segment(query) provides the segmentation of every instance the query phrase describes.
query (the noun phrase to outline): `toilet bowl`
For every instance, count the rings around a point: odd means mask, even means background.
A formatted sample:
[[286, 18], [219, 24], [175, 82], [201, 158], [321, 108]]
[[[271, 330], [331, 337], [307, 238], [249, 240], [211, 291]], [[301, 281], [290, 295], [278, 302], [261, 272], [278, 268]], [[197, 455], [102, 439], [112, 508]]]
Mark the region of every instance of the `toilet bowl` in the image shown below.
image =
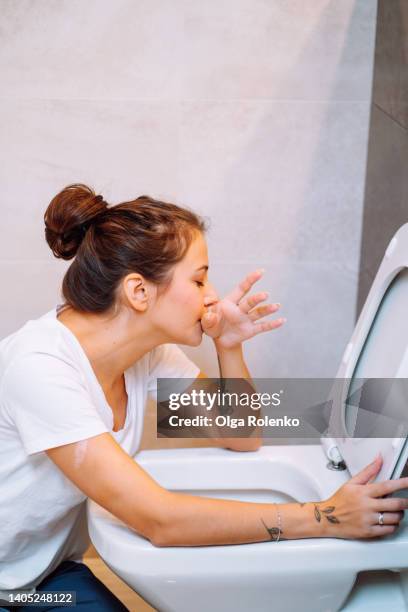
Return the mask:
[[[91, 539], [100, 556], [113, 571], [157, 610], [180, 612], [223, 612], [258, 611], [347, 612], [384, 610], [398, 612], [408, 609], [408, 523], [405, 519], [393, 535], [377, 539], [346, 540], [331, 538], [306, 539], [224, 546], [182, 547], [156, 547], [90, 499], [88, 505], [88, 526]], [[351, 421], [345, 399], [350, 390], [345, 383], [344, 392], [333, 413], [328, 434], [314, 444], [278, 446], [265, 446], [255, 453], [235, 453], [221, 448], [202, 448], [141, 451], [134, 459], [161, 485], [170, 490], [209, 497], [268, 503], [318, 501], [326, 499], [351, 477], [372, 461], [380, 450], [384, 460], [378, 480], [397, 478], [406, 473], [408, 446], [405, 435], [388, 438], [349, 438]], [[351, 380], [374, 378], [407, 379], [408, 365], [408, 223], [399, 229], [389, 244], [337, 373], [337, 378]], [[344, 470], [328, 469], [342, 462], [347, 466]]]

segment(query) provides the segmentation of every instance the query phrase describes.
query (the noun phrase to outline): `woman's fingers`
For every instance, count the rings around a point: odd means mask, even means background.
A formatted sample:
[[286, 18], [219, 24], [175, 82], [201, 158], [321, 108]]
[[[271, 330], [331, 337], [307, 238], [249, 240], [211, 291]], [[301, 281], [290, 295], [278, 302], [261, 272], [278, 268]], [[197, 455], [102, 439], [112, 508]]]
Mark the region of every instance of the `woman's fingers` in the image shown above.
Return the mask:
[[286, 322], [286, 318], [281, 317], [281, 318], [270, 321], [266, 321], [255, 323], [257, 321], [263, 317], [270, 314], [276, 312], [281, 306], [280, 302], [275, 304], [270, 304], [259, 306], [253, 309], [248, 315], [251, 321], [254, 322], [254, 326], [255, 335], [260, 333], [267, 332], [280, 327]]
[[395, 532], [404, 516], [404, 511], [394, 512], [389, 512], [382, 510], [382, 519], [383, 523], [380, 525], [378, 522], [380, 517], [378, 512], [373, 513], [372, 518], [372, 522], [371, 531], [373, 537], [379, 537], [387, 535]]
[[[404, 516], [404, 512], [402, 511], [400, 512], [383, 512], [383, 525], [394, 525], [398, 525], [401, 520], [402, 520]], [[377, 526], [379, 517], [379, 512], [375, 512], [372, 516], [372, 524]]]
[[268, 304], [256, 307], [252, 311], [248, 313], [249, 318], [253, 322], [267, 315], [271, 314], [275, 312], [282, 306], [278, 303], [275, 304]]
[[286, 322], [286, 318], [280, 318], [275, 320], [258, 323], [254, 323], [254, 335], [256, 335], [260, 333], [269, 331], [277, 328], [281, 326]]
[[391, 498], [377, 498], [373, 500], [372, 509], [377, 512], [393, 512], [402, 511], [408, 508], [408, 499], [395, 497], [395, 498], [389, 497]]
[[256, 294], [255, 294], [242, 299], [239, 304], [239, 307], [242, 312], [246, 314], [250, 312], [253, 309], [261, 302], [268, 298], [269, 296], [268, 292], [261, 292]]
[[387, 535], [393, 534], [396, 530], [397, 527], [394, 525], [380, 526], [382, 525], [373, 525], [371, 528], [371, 533], [372, 537], [381, 537]]
[[205, 307], [209, 307], [217, 303], [219, 300], [218, 296], [214, 293], [212, 293], [204, 298], [204, 305]]
[[209, 306], [203, 316], [201, 320], [201, 325], [205, 327], [206, 331], [210, 328], [212, 329], [218, 325], [220, 321], [220, 313], [216, 311], [215, 306]]
[[243, 297], [251, 288], [262, 276], [264, 271], [263, 269], [259, 269], [248, 274], [230, 293], [225, 296], [225, 299], [227, 299], [238, 305]]
[[370, 493], [372, 497], [382, 497], [388, 495], [397, 491], [408, 489], [408, 477], [393, 480], [389, 480], [376, 483], [370, 484]]
[[[281, 307], [281, 303], [270, 304], [266, 304], [258, 306], [258, 304], [266, 299], [270, 295], [266, 292], [261, 292], [242, 300], [239, 305], [240, 310], [244, 313], [248, 314], [249, 319], [254, 322], [265, 316], [266, 316], [275, 312]], [[271, 330], [281, 326], [287, 319], [281, 318], [274, 321], [269, 321], [258, 324], [257, 325], [256, 333], [259, 333]]]
[[373, 462], [365, 467], [348, 481], [351, 484], [367, 484], [373, 479], [374, 479], [380, 470], [383, 460], [381, 456], [377, 455]]

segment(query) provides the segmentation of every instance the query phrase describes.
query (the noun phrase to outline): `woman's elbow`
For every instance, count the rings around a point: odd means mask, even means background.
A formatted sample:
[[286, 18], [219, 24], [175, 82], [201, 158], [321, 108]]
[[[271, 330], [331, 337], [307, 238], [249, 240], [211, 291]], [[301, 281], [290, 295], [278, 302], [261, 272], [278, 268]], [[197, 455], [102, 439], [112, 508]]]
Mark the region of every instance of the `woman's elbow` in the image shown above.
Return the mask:
[[171, 542], [165, 537], [164, 531], [159, 532], [158, 530], [150, 539], [150, 543], [155, 547], [161, 548], [164, 547], [172, 546]]
[[263, 443], [262, 438], [251, 438], [233, 439], [233, 438], [228, 440], [228, 443], [224, 446], [230, 450], [248, 452], [253, 452], [259, 450]]
[[171, 534], [172, 534], [174, 540], [174, 532], [177, 524], [181, 521], [177, 521], [178, 507], [177, 505], [178, 501], [174, 494], [170, 491], [165, 490], [165, 497], [157, 508], [154, 518], [151, 516], [145, 530], [145, 536], [154, 547], [164, 547], [173, 545]]

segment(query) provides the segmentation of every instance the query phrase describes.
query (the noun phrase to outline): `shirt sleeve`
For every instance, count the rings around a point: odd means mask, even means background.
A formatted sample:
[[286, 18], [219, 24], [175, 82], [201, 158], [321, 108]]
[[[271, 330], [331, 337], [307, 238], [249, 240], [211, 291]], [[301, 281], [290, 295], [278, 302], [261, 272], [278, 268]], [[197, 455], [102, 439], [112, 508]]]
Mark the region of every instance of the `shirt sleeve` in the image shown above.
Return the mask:
[[110, 431], [99, 414], [87, 390], [80, 371], [73, 365], [56, 356], [43, 353], [33, 353], [18, 359], [9, 366], [4, 375], [1, 396], [2, 401], [15, 425], [27, 454], [31, 454], [98, 435]]
[[[164, 344], [154, 348], [150, 354], [148, 389], [148, 393], [156, 402], [158, 398], [157, 389], [157, 379], [173, 379], [161, 382], [159, 390], [165, 395], [173, 391], [183, 392], [197, 377], [200, 372], [200, 368], [192, 361], [188, 357], [176, 344]], [[179, 379], [192, 379], [183, 382]]]

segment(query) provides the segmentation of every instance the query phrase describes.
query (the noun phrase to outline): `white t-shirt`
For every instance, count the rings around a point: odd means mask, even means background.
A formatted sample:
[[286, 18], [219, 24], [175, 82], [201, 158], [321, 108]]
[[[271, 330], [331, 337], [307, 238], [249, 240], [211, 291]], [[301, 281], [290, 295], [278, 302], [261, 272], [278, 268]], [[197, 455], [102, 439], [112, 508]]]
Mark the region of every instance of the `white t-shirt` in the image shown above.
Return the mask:
[[128, 401], [126, 421], [122, 430], [113, 433], [113, 414], [87, 357], [76, 337], [57, 317], [58, 306], [39, 318], [29, 321], [17, 331], [0, 341], [0, 591], [22, 588], [33, 589], [64, 560], [80, 561], [89, 544], [89, 539], [86, 522], [86, 497], [49, 458], [44, 450], [109, 432], [130, 456], [134, 456], [140, 445], [147, 395], [157, 399], [156, 387], [158, 378], [196, 378], [200, 370], [177, 345], [167, 344], [156, 347], [124, 372]]

